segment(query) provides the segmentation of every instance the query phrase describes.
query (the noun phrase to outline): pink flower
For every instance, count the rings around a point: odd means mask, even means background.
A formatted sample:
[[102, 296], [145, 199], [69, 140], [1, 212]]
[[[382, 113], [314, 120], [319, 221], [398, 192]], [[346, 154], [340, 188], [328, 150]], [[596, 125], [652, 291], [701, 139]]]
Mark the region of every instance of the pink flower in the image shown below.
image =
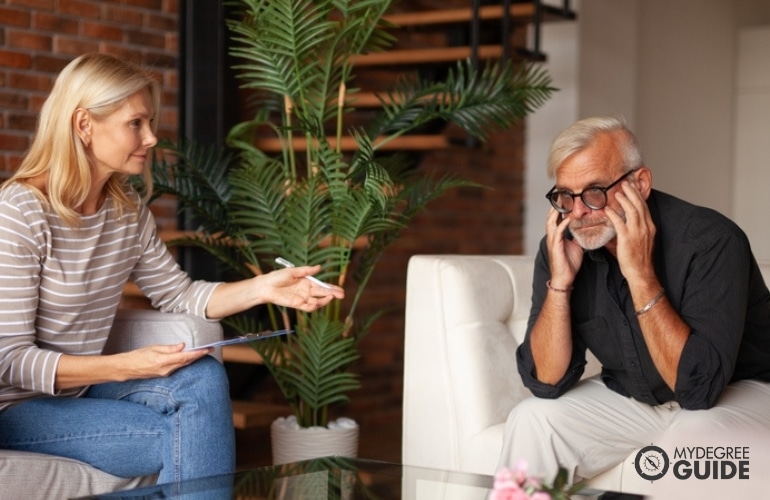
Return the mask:
[[514, 465], [511, 472], [513, 477], [514, 481], [520, 485], [523, 485], [527, 478], [528, 474], [528, 462], [523, 459], [519, 459]]
[[[545, 485], [540, 478], [532, 477], [528, 476], [528, 463], [524, 460], [518, 460], [512, 468], [502, 468], [495, 474], [493, 490], [489, 495], [488, 500], [552, 500], [552, 495], [547, 491], [552, 488]], [[583, 487], [579, 484], [577, 489], [573, 489], [572, 494]], [[564, 474], [564, 470], [561, 468], [558, 476]], [[561, 493], [566, 496], [567, 491], [559, 491]]]
[[542, 488], [542, 479], [535, 477], [527, 477], [522, 486], [524, 489], [539, 490]]
[[511, 489], [507, 488], [503, 489], [497, 489], [497, 488], [493, 490], [487, 500], [530, 500], [530, 496], [527, 493], [520, 489]]
[[495, 474], [494, 483], [494, 490], [517, 490], [521, 489], [519, 484], [514, 478], [513, 471], [507, 468], [503, 468]]

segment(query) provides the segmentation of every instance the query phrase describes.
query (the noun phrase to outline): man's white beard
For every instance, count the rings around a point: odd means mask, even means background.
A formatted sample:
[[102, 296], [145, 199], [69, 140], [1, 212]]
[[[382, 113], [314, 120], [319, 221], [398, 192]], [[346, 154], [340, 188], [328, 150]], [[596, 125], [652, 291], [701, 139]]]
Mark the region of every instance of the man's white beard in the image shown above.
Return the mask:
[[591, 226], [589, 230], [583, 232], [580, 227], [574, 228], [570, 227], [570, 230], [576, 243], [585, 250], [594, 250], [604, 246], [617, 236], [616, 229], [605, 220], [605, 225], [599, 226]]

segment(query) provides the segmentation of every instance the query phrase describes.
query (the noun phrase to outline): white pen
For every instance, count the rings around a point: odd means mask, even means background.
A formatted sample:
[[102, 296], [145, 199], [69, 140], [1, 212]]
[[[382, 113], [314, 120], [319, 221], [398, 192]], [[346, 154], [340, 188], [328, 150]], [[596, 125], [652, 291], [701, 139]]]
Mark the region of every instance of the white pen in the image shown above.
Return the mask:
[[[313, 276], [306, 276], [304, 277], [317, 285], [329, 289], [333, 286], [318, 279]], [[275, 262], [287, 268], [295, 267], [295, 265], [289, 261], [281, 257], [276, 257]]]

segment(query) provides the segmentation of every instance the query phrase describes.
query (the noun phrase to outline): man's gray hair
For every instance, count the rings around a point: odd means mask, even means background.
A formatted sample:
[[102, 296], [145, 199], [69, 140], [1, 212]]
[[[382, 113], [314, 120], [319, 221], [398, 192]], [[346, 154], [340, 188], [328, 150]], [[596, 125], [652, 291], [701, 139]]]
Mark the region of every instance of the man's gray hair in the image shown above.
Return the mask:
[[623, 162], [623, 173], [642, 166], [642, 155], [636, 137], [627, 126], [624, 118], [611, 116], [600, 116], [582, 119], [574, 123], [562, 131], [553, 141], [548, 158], [548, 176], [554, 178], [557, 170], [561, 164], [574, 154], [580, 152], [591, 144], [599, 134], [604, 133], [621, 132], [622, 141], [620, 145]]

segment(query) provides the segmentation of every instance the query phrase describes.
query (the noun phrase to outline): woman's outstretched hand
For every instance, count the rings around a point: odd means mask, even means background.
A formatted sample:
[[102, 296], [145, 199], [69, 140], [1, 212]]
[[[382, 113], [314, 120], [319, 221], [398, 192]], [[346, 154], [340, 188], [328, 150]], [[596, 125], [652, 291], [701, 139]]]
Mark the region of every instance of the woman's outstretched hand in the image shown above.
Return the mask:
[[317, 283], [306, 278], [314, 275], [320, 270], [320, 266], [303, 266], [277, 270], [264, 275], [265, 282], [272, 293], [267, 301], [275, 304], [308, 312], [312, 312], [328, 304], [332, 299], [343, 299], [345, 295], [344, 290], [338, 286], [326, 283]]

